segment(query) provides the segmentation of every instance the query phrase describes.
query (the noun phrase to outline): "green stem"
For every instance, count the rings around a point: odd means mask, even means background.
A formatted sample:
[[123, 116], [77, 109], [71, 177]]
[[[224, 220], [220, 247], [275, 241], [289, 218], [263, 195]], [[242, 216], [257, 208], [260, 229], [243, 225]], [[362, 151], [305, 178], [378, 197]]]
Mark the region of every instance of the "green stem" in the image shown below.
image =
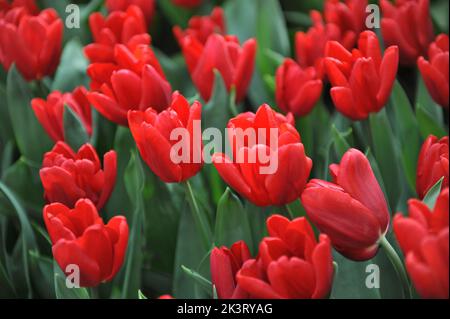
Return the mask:
[[288, 204], [287, 205], [286, 203], [285, 208], [288, 213], [291, 220], [292, 220], [296, 217], [295, 216], [292, 211]]
[[403, 294], [405, 298], [410, 299], [412, 298], [412, 294], [411, 289], [406, 271], [404, 266], [400, 258], [397, 253], [392, 246], [388, 241], [385, 236], [381, 236], [380, 245], [385, 251], [396, 272], [402, 283], [403, 290]]
[[184, 182], [187, 197], [191, 210], [193, 214], [194, 220], [198, 230], [200, 233], [206, 250], [209, 250], [212, 242], [212, 235], [209, 223], [205, 215], [201, 213], [189, 180]]

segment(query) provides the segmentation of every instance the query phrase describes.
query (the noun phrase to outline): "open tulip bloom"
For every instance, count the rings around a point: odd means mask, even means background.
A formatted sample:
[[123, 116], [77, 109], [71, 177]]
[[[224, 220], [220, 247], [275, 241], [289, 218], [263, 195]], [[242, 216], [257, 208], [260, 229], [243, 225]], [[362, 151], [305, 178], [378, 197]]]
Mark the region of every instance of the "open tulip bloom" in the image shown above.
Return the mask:
[[[244, 0], [92, 0], [74, 1], [0, 0], [0, 298], [152, 299], [162, 304], [184, 303], [177, 313], [214, 315], [214, 308], [192, 307], [186, 299], [230, 299], [240, 307], [243, 299], [449, 298], [449, 42], [445, 0]], [[240, 314], [257, 316], [272, 313], [265, 302], [245, 302]]]

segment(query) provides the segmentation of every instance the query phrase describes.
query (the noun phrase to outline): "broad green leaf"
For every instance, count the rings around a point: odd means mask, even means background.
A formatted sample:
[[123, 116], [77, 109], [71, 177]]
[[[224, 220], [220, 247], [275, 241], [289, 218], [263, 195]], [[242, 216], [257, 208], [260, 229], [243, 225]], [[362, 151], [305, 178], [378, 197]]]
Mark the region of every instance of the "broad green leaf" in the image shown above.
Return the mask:
[[420, 150], [420, 140], [418, 124], [412, 107], [403, 89], [398, 81], [395, 82], [391, 97], [391, 103], [395, 116], [395, 121], [398, 131], [398, 140], [400, 141], [401, 151], [401, 158], [404, 172], [410, 187], [414, 191], [415, 189], [417, 160]]
[[428, 206], [430, 210], [433, 210], [437, 199], [438, 198], [441, 191], [442, 184], [444, 179], [444, 177], [442, 177], [436, 184], [432, 186], [425, 196], [423, 200], [424, 203]]
[[138, 299], [148, 299], [139, 288], [138, 293]]
[[42, 256], [38, 253], [30, 250], [29, 254], [30, 258], [31, 270], [31, 280], [40, 298], [52, 299], [56, 298], [54, 289], [48, 289], [54, 285], [54, 274], [53, 263], [52, 259]]
[[0, 86], [0, 139], [4, 141], [6, 141], [12, 138], [13, 138], [13, 133], [11, 125], [9, 113], [7, 103], [7, 98], [6, 89], [1, 83]]
[[124, 266], [124, 280], [122, 288], [122, 298], [136, 298], [136, 293], [141, 287], [142, 252], [143, 245], [144, 213], [144, 205], [142, 196], [145, 180], [144, 173], [140, 159], [135, 152], [133, 152], [125, 172], [125, 184], [128, 195], [132, 203], [134, 211], [131, 221], [130, 233], [126, 256], [126, 262]]
[[229, 108], [229, 94], [223, 79], [219, 71], [215, 69], [214, 85], [212, 95], [212, 97], [209, 102], [205, 104], [202, 110], [202, 128], [216, 128], [223, 132], [231, 116]]
[[88, 64], [83, 52], [83, 47], [79, 40], [80, 39], [71, 39], [64, 47], [61, 57], [61, 61], [55, 75], [52, 85], [52, 90], [58, 90], [62, 92], [69, 92], [81, 85], [88, 87], [89, 81], [86, 71]]
[[438, 124], [431, 113], [419, 103], [416, 107], [416, 115], [419, 126], [420, 131], [423, 139], [426, 139], [430, 135], [434, 135], [440, 138], [449, 134], [442, 128], [439, 123]]
[[64, 107], [64, 136], [65, 142], [71, 146], [73, 150], [77, 150], [84, 144], [89, 142], [89, 136], [82, 122], [76, 113], [69, 107], [66, 104]]
[[397, 205], [400, 194], [399, 183], [399, 176], [400, 178], [398, 163], [398, 148], [395, 142], [396, 140], [387, 116], [386, 110], [384, 109], [376, 114], [371, 114], [369, 118], [372, 137], [374, 156], [379, 166], [389, 200], [390, 205], [394, 210]]
[[333, 123], [332, 125], [332, 134], [334, 143], [334, 147], [336, 152], [337, 157], [340, 158], [351, 148], [351, 146], [347, 140], [347, 138], [351, 136], [352, 132], [352, 128], [350, 127], [348, 128], [346, 132], [339, 132], [335, 125]]
[[249, 248], [253, 246], [251, 231], [248, 220], [247, 213], [238, 197], [233, 194], [231, 190], [227, 187], [218, 204], [217, 210], [214, 240], [216, 246], [221, 246], [223, 245], [229, 247], [236, 242], [241, 240], [245, 241]]
[[54, 280], [55, 294], [57, 299], [90, 299], [89, 293], [86, 288], [68, 288], [66, 284], [66, 276], [61, 270], [56, 262], [54, 262]]
[[22, 155], [35, 163], [41, 163], [43, 154], [51, 148], [51, 142], [38, 121], [32, 109], [30, 104], [32, 96], [28, 83], [21, 77], [14, 64], [9, 70], [7, 82], [7, 100], [9, 113], [17, 145]]
[[206, 293], [210, 294], [212, 291], [212, 285], [211, 281], [210, 281], [197, 272], [183, 265], [181, 265], [181, 267], [184, 273], [191, 279], [201, 287]]

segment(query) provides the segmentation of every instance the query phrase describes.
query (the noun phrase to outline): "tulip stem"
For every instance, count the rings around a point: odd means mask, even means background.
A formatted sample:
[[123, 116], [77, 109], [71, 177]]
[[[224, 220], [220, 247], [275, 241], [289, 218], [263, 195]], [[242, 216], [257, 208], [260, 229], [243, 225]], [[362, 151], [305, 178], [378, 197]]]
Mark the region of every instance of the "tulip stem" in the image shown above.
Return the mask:
[[211, 246], [212, 240], [212, 235], [209, 223], [206, 217], [200, 210], [191, 185], [188, 180], [184, 182], [187, 197], [193, 216], [196, 226], [202, 237], [202, 240], [206, 249], [209, 250]]
[[285, 207], [286, 211], [287, 211], [291, 220], [293, 220], [295, 216], [292, 211], [288, 204], [286, 204]]
[[385, 236], [381, 236], [380, 245], [385, 251], [387, 255], [402, 283], [403, 290], [403, 294], [405, 298], [410, 299], [412, 298], [411, 288], [405, 268], [399, 256], [395, 250], [392, 246], [388, 241]]

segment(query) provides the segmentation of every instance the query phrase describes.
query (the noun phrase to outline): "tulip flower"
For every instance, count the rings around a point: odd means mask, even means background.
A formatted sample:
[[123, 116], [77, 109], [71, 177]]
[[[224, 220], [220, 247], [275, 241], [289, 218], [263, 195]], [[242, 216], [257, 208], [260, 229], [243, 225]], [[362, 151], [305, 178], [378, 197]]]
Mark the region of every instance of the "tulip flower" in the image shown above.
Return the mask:
[[422, 146], [419, 156], [417, 167], [416, 190], [419, 198], [423, 199], [429, 190], [443, 177], [444, 177], [441, 188], [445, 188], [449, 186], [449, 139], [447, 135], [439, 140], [436, 136], [430, 135], [426, 140]]
[[367, 14], [366, 9], [368, 4], [368, 0], [347, 0], [343, 1], [339, 0], [326, 0], [324, 6], [324, 15], [326, 23], [336, 25], [339, 29], [342, 37], [341, 42], [344, 47], [350, 50], [355, 46], [360, 33], [367, 29], [366, 24], [366, 20]]
[[320, 235], [318, 243], [310, 225], [304, 217], [298, 218], [292, 221], [280, 215], [274, 215], [267, 219], [268, 237], [264, 238], [260, 244], [258, 258], [246, 261], [237, 274], [237, 282], [240, 288], [249, 294], [251, 298], [268, 299], [291, 298], [312, 299], [324, 298], [330, 293], [333, 276], [333, 270], [330, 239], [325, 235]]
[[[150, 108], [144, 111], [128, 111], [128, 117], [129, 125], [131, 132], [140, 152], [141, 156], [153, 172], [163, 181], [167, 183], [179, 183], [185, 181], [198, 173], [203, 164], [202, 157], [202, 144], [201, 127], [198, 127], [199, 132], [196, 131], [196, 124], [200, 125], [201, 115], [201, 104], [196, 101], [190, 107], [187, 100], [176, 91], [172, 98], [172, 102], [169, 108], [158, 114], [154, 109]], [[182, 157], [178, 163], [174, 155], [176, 146], [182, 144], [180, 149], [188, 153], [180, 154], [188, 157], [184, 161]], [[182, 141], [172, 137], [172, 132], [177, 128], [182, 129], [189, 135], [182, 137]]]
[[140, 8], [149, 26], [155, 13], [155, 0], [106, 0], [105, 4], [109, 12], [120, 11], [126, 11], [130, 6], [134, 5]]
[[276, 73], [276, 99], [278, 107], [285, 112], [291, 112], [297, 116], [305, 116], [310, 112], [321, 97], [322, 89], [322, 81], [318, 76], [315, 67], [309, 67], [304, 69], [291, 59], [286, 59], [282, 65], [278, 69]]
[[208, 37], [207, 43], [203, 45], [195, 38], [189, 35], [184, 37], [181, 45], [188, 69], [192, 79], [200, 94], [205, 101], [210, 101], [214, 83], [214, 70], [217, 69], [221, 74], [227, 89], [229, 91], [234, 87], [236, 90], [236, 101], [239, 102], [244, 99], [253, 74], [256, 52], [256, 41], [253, 39], [247, 40], [241, 47], [237, 38], [233, 36], [224, 36], [217, 34], [213, 34]]
[[[228, 135], [232, 149], [232, 158], [222, 153], [214, 153], [212, 160], [221, 177], [232, 188], [257, 206], [279, 206], [287, 204], [298, 198], [303, 190], [312, 168], [312, 160], [306, 156], [304, 148], [299, 135], [292, 123], [289, 123], [287, 118], [277, 113], [266, 104], [261, 106], [255, 114], [250, 112], [242, 113], [228, 122]], [[253, 134], [254, 138], [248, 138]]]
[[427, 52], [429, 44], [433, 41], [434, 37], [433, 25], [429, 7], [429, 0], [420, 0], [410, 1], [396, 0], [395, 5], [388, 0], [380, 0], [380, 4], [382, 13], [381, 28], [383, 38], [386, 46], [396, 45], [399, 49], [400, 59], [401, 64], [407, 66], [411, 66], [415, 65], [416, 61], [419, 56], [425, 56]]
[[388, 207], [383, 193], [374, 175], [369, 162], [363, 153], [355, 149], [349, 149], [344, 155], [339, 165], [335, 164], [330, 166], [330, 171], [334, 181], [333, 183], [316, 179], [311, 180], [302, 194], [301, 199], [309, 218], [321, 231], [329, 236], [335, 249], [348, 258], [357, 261], [370, 259], [377, 253], [379, 240], [387, 231], [390, 219]]
[[447, 109], [449, 108], [449, 39], [448, 35], [442, 34], [435, 39], [437, 40], [430, 45], [428, 52], [429, 62], [423, 57], [419, 57], [417, 64], [429, 93], [435, 102]]
[[183, 7], [188, 8], [193, 8], [198, 6], [204, 1], [202, 0], [172, 0], [172, 2], [174, 5]]
[[29, 81], [37, 79], [39, 80], [46, 76], [53, 74], [58, 66], [61, 52], [63, 28], [63, 23], [54, 9], [45, 9], [35, 16], [29, 15], [28, 10], [24, 7], [17, 7], [7, 12], [3, 18], [0, 14], [0, 61], [6, 71], [14, 63], [25, 79]]
[[174, 34], [178, 41], [181, 47], [183, 46], [183, 39], [188, 36], [194, 38], [203, 45], [205, 44], [211, 34], [216, 33], [224, 35], [226, 31], [224, 15], [224, 10], [220, 7], [215, 7], [211, 12], [210, 16], [195, 16], [190, 19], [186, 30], [182, 30], [179, 26], [175, 26], [173, 29]]
[[145, 32], [147, 31], [145, 20], [142, 12], [137, 6], [131, 5], [124, 11], [115, 11], [109, 14], [106, 18], [99, 12], [92, 13], [89, 17], [89, 24], [94, 39], [94, 43], [87, 45], [84, 49], [85, 54], [91, 63], [105, 63], [114, 62], [114, 48], [116, 44], [123, 44], [129, 48], [133, 52], [138, 45], [150, 45], [151, 40], [149, 35]]
[[240, 288], [236, 281], [236, 274], [245, 262], [251, 258], [250, 252], [245, 242], [240, 241], [233, 244], [230, 248], [224, 247], [219, 248], [215, 247], [211, 252], [210, 257], [211, 278], [219, 299], [247, 299], [249, 295]]
[[329, 41], [341, 41], [341, 34], [339, 28], [333, 24], [324, 24], [321, 14], [313, 9], [310, 14], [313, 26], [308, 29], [306, 33], [301, 31], [296, 33], [295, 37], [296, 57], [297, 61], [302, 68], [315, 67], [319, 78], [323, 78], [325, 74], [324, 69], [324, 59], [326, 43]]
[[86, 96], [87, 90], [82, 86], [81, 86], [74, 89], [74, 91], [70, 93], [62, 93], [58, 91], [54, 91], [48, 95], [47, 100], [39, 98], [35, 98], [31, 101], [31, 105], [37, 118], [51, 139], [56, 142], [65, 140], [64, 135], [64, 106], [66, 105], [78, 116], [84, 127], [88, 135], [92, 135], [92, 119], [91, 108]]
[[52, 243], [52, 250], [54, 258], [66, 276], [71, 274], [73, 266], [78, 266], [80, 278], [80, 287], [94, 287], [111, 280], [121, 268], [127, 248], [129, 233], [128, 225], [125, 216], [115, 216], [105, 225], [96, 208], [89, 199], [80, 199], [72, 209], [60, 203], [55, 203], [45, 206], [43, 212], [44, 221]]
[[7, 11], [11, 10], [15, 8], [25, 8], [29, 14], [37, 15], [39, 13], [39, 9], [35, 2], [35, 0], [11, 0], [13, 1], [5, 0], [0, 0], [0, 17], [2, 14], [1, 10], [2, 11]]
[[130, 110], [145, 110], [150, 107], [160, 111], [168, 107], [170, 103], [171, 92], [171, 87], [164, 74], [153, 52], [150, 47], [143, 45], [138, 46], [133, 53], [125, 45], [115, 45], [115, 63], [95, 63], [90, 65], [87, 71], [92, 80], [91, 85], [91, 89], [100, 91], [88, 93], [88, 98], [91, 104], [105, 117], [111, 121], [120, 125], [128, 126], [127, 112]]
[[48, 202], [52, 203], [57, 202], [72, 208], [78, 200], [82, 198], [86, 198], [92, 201], [99, 211], [105, 205], [115, 186], [117, 163], [117, 157], [115, 151], [110, 151], [105, 154], [103, 160], [103, 170], [95, 148], [88, 144], [83, 145], [76, 154], [68, 145], [63, 142], [58, 142], [51, 151], [44, 154], [43, 164], [40, 170], [40, 176], [44, 191], [44, 196]]
[[347, 51], [340, 43], [333, 41], [327, 43], [325, 65], [328, 77], [332, 85], [331, 94], [332, 99], [337, 110], [346, 116], [353, 120], [362, 120], [367, 118], [370, 113], [375, 113], [381, 110], [388, 101], [396, 76], [398, 65], [398, 48], [395, 46], [388, 47], [382, 56], [377, 36], [372, 31], [364, 31], [360, 36], [358, 43], [359, 49], [355, 49], [351, 52]]
[[449, 189], [447, 188], [442, 191], [437, 200], [434, 209], [430, 210], [426, 204], [416, 199], [412, 199], [408, 202], [409, 212], [409, 217], [405, 217], [400, 213], [396, 214], [393, 221], [394, 231], [403, 252], [406, 257], [406, 268], [419, 295], [424, 298], [449, 298]]

